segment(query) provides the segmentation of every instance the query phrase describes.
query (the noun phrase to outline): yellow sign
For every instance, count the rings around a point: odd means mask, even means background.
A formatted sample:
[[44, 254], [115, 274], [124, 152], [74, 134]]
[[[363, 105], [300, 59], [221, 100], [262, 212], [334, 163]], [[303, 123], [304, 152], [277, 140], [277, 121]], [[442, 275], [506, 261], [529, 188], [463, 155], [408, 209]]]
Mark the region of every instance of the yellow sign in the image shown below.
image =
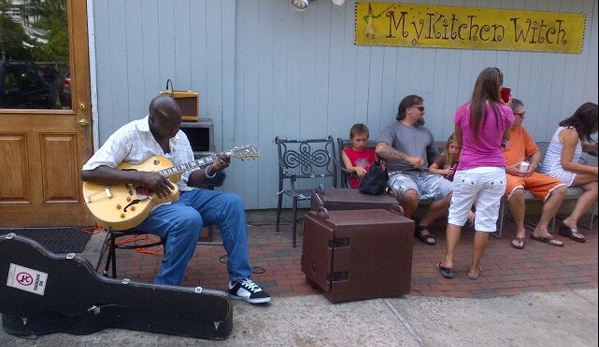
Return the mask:
[[583, 46], [586, 15], [571, 13], [492, 9], [398, 3], [356, 2], [355, 45], [366, 45], [428, 47], [530, 51], [581, 53]]

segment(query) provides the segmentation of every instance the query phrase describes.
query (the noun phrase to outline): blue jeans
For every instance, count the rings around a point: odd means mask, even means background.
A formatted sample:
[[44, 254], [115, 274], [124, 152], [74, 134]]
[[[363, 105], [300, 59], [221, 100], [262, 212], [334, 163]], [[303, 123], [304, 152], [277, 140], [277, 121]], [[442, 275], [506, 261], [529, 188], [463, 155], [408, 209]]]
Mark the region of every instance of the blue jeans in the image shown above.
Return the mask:
[[158, 205], [150, 214], [137, 228], [167, 239], [161, 270], [156, 276], [154, 283], [159, 284], [180, 285], [184, 277], [188, 264], [194, 253], [203, 227], [207, 225], [217, 225], [220, 231], [227, 257], [227, 266], [228, 274], [231, 280], [240, 280], [250, 277], [252, 270], [249, 264], [249, 252], [247, 244], [247, 225], [243, 202], [237, 194], [203, 189], [193, 189], [195, 190], [180, 192], [180, 199], [174, 203]]

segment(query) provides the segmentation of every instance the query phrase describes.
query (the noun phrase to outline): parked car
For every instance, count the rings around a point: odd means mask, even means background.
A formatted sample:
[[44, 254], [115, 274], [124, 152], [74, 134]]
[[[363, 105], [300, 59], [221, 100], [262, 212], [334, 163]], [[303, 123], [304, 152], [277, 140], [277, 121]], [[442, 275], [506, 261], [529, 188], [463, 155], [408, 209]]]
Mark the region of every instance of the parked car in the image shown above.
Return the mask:
[[62, 81], [61, 85], [59, 86], [58, 93], [60, 101], [61, 106], [64, 107], [71, 108], [71, 84], [70, 71], [67, 71], [66, 75], [65, 76]]
[[56, 89], [46, 76], [40, 67], [31, 61], [19, 60], [9, 60], [0, 63], [0, 108], [21, 109], [29, 108], [32, 109], [53, 109], [58, 108], [58, 94]]

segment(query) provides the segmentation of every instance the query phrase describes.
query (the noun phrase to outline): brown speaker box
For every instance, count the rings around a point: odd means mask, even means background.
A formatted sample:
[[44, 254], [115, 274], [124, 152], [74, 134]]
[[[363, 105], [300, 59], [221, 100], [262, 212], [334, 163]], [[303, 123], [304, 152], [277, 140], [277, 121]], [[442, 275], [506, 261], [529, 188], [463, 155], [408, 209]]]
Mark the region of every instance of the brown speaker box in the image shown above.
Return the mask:
[[199, 117], [199, 94], [193, 91], [171, 90], [162, 90], [159, 94], [169, 94], [173, 96], [177, 102], [182, 112], [182, 121], [192, 122], [194, 121], [198, 121]]

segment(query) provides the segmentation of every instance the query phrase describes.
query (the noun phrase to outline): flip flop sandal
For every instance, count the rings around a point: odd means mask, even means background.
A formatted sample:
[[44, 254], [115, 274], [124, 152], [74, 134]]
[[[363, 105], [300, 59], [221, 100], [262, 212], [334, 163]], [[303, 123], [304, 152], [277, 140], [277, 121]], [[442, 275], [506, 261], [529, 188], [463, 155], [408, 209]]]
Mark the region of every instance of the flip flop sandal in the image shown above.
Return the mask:
[[428, 226], [417, 226], [414, 231], [414, 236], [418, 239], [423, 243], [429, 245], [434, 245], [436, 244], [436, 240], [434, 236], [430, 232], [430, 230], [428, 234], [422, 234], [421, 231], [426, 230], [428, 231]]
[[475, 275], [472, 274], [468, 272], [467, 275], [468, 278], [472, 280], [476, 280], [478, 279], [480, 275], [482, 270], [481, 269], [479, 265], [478, 269], [478, 273]]
[[449, 268], [441, 266], [441, 262], [440, 262], [434, 266], [439, 270], [443, 277], [450, 279], [454, 278], [455, 277], [455, 273], [454, 273], [452, 268]]
[[[524, 238], [516, 237], [510, 243], [513, 248], [520, 249], [524, 249], [525, 245], [525, 240]], [[522, 244], [520, 245], [516, 245], [515, 242], [519, 244], [520, 243]]]
[[552, 242], [553, 241], [560, 241], [553, 236], [537, 237], [533, 235], [531, 235], [531, 239], [537, 241], [544, 243], [546, 243], [553, 246], [559, 247], [563, 247], [565, 245], [562, 243], [560, 244]]
[[[587, 242], [586, 241], [586, 240], [579, 231], [575, 229], [571, 229], [565, 225], [562, 224], [559, 229], [558, 233], [562, 236], [567, 237], [576, 242], [583, 243]], [[578, 237], [574, 236], [576, 234], [583, 237]]]

